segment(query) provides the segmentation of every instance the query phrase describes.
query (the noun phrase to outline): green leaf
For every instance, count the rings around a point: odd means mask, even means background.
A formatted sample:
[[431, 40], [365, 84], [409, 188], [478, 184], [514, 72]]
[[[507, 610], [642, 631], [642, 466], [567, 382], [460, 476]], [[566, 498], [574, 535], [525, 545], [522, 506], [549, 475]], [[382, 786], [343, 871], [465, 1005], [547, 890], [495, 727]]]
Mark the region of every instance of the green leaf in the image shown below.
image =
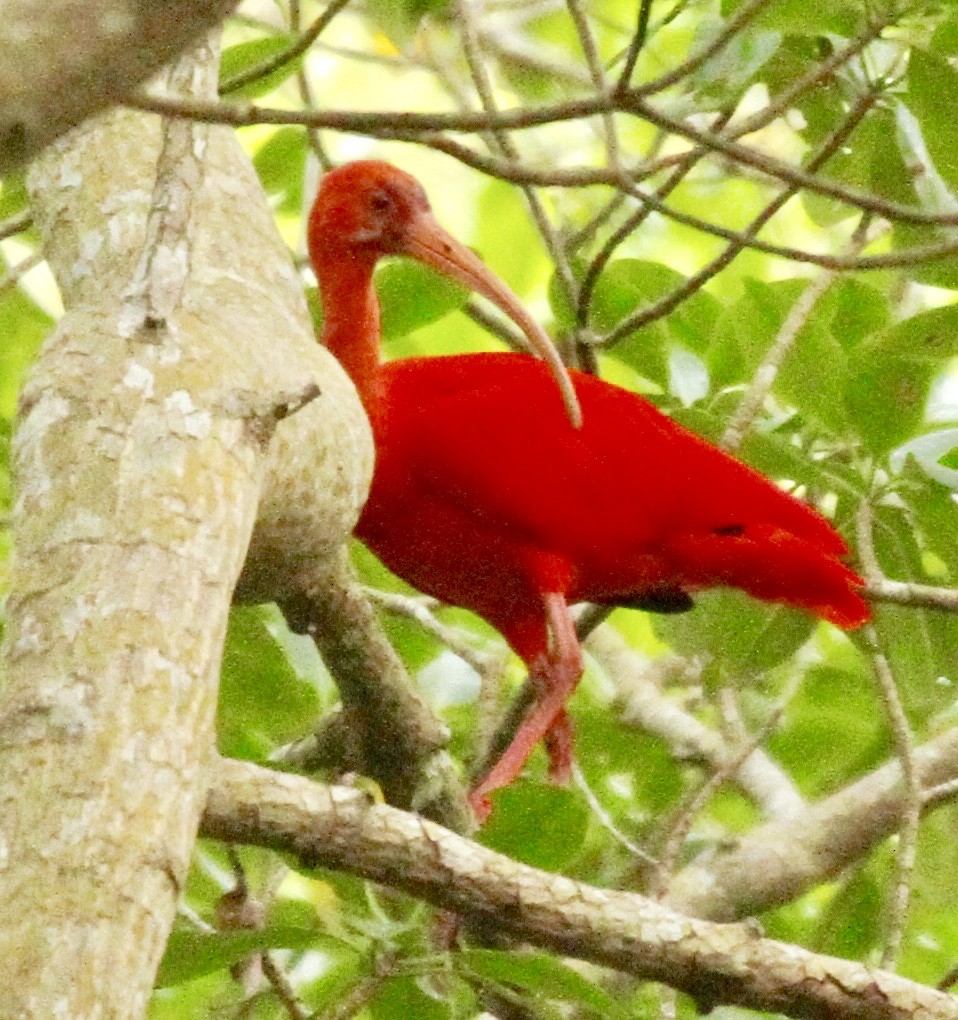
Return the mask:
[[581, 849], [588, 824], [589, 812], [583, 798], [573, 790], [522, 780], [494, 794], [495, 809], [489, 821], [480, 832], [480, 841], [486, 846], [531, 866], [550, 871], [560, 871]]
[[277, 745], [306, 734], [315, 721], [319, 705], [316, 687], [294, 669], [282, 645], [270, 630], [270, 607], [235, 606], [231, 614], [223, 660], [218, 718], [218, 743], [221, 754], [260, 761]]
[[[953, 688], [958, 679], [958, 621], [952, 613], [881, 604], [874, 609], [874, 621], [881, 649], [888, 661], [905, 706], [914, 722], [923, 722], [954, 700]], [[921, 550], [916, 540], [914, 523], [907, 511], [899, 507], [882, 505], [875, 508], [873, 534], [878, 560], [884, 574], [893, 579], [923, 583], [935, 583], [924, 571]]]
[[452, 956], [454, 966], [466, 973], [472, 973], [497, 984], [528, 991], [539, 997], [562, 1001], [602, 1018], [626, 1018], [631, 1014], [600, 986], [556, 957], [540, 952], [528, 950], [507, 952], [488, 949], [464, 949]]
[[[288, 49], [295, 41], [295, 36], [279, 34], [263, 37], [238, 44], [223, 50], [220, 63], [220, 83], [225, 83], [237, 75], [261, 64]], [[259, 98], [273, 91], [297, 71], [304, 58], [304, 54], [300, 54], [269, 73], [229, 92], [230, 99], [238, 97], [251, 100]]]
[[29, 204], [29, 197], [26, 191], [24, 174], [9, 174], [0, 181], [0, 220], [4, 220], [26, 209]]
[[770, 748], [775, 757], [795, 780], [805, 795], [819, 796], [856, 777], [879, 762], [889, 749], [889, 738], [885, 724], [879, 713], [873, 678], [860, 658], [854, 664], [858, 669], [842, 669], [826, 664], [815, 666], [807, 671], [797, 694], [789, 704], [784, 725], [770, 740]]
[[[909, 513], [916, 524], [921, 537], [922, 547], [931, 551], [941, 560], [948, 572], [948, 583], [954, 585], [958, 580], [958, 545], [953, 538], [958, 532], [958, 507], [949, 488], [928, 475], [913, 458], [908, 458], [901, 471], [902, 485], [897, 488], [898, 495], [906, 502]], [[952, 430], [955, 434], [955, 446], [951, 453], [958, 453], [958, 431]], [[958, 469], [958, 455], [956, 457], [951, 469]]]
[[825, 909], [816, 933], [815, 948], [817, 952], [849, 959], [865, 959], [879, 944], [883, 928], [884, 909], [882, 891], [871, 867], [858, 868], [844, 883]]
[[788, 280], [770, 284], [747, 278], [743, 297], [725, 309], [715, 325], [712, 344], [707, 354], [707, 363], [714, 388], [738, 385], [750, 380], [780, 328], [788, 309], [792, 306], [806, 284], [800, 280]]
[[373, 1020], [434, 1020], [449, 1020], [453, 1015], [450, 1008], [450, 1004], [440, 992], [431, 988], [428, 979], [404, 975], [385, 981], [369, 1004], [369, 1014]]
[[958, 73], [944, 57], [916, 47], [910, 51], [907, 75], [907, 90], [905, 101], [921, 127], [921, 136], [937, 172], [952, 189], [958, 189], [958, 126], [942, 97], [958, 94]]
[[401, 337], [430, 324], [465, 305], [469, 295], [464, 287], [418, 262], [407, 259], [394, 259], [383, 264], [375, 273], [375, 283], [381, 306], [381, 324], [383, 341], [388, 341]]
[[[442, 648], [437, 639], [416, 622], [403, 614], [380, 612], [379, 618], [388, 638], [400, 654], [408, 669], [414, 673], [430, 662], [438, 655]], [[351, 545], [351, 555], [363, 583], [375, 588], [406, 593], [415, 593], [415, 589], [394, 575], [361, 543], [354, 541]]]
[[[782, 42], [782, 32], [749, 26], [737, 33], [687, 80], [687, 86], [705, 102], [697, 107], [702, 113], [711, 106], [732, 104], [754, 83], [759, 72], [776, 53]], [[725, 25], [720, 19], [706, 16], [701, 20], [695, 51], [703, 50]]]
[[304, 177], [308, 144], [306, 132], [299, 127], [284, 127], [272, 133], [265, 143], [258, 150], [254, 158], [254, 165], [265, 191], [272, 196], [282, 196], [276, 211], [295, 214], [302, 210]]
[[[827, 294], [818, 301], [806, 319], [781, 367], [775, 382], [775, 391], [787, 401], [835, 432], [843, 431], [846, 424], [842, 395], [848, 367], [846, 354], [831, 328], [832, 309], [836, 300], [835, 295]], [[770, 284], [748, 279], [745, 285], [745, 295], [722, 316], [716, 327], [714, 344], [707, 355], [714, 387], [737, 385], [750, 381], [808, 283], [803, 280], [788, 280]]]
[[[620, 814], [624, 817], [643, 811], [655, 817], [673, 806], [684, 790], [681, 773], [669, 749], [663, 741], [621, 721], [617, 713], [605, 705], [586, 707], [579, 705], [574, 713], [577, 759], [588, 784], [604, 804], [614, 813], [616, 801], [622, 801]], [[611, 775], [629, 782], [610, 787], [607, 781]]]
[[846, 350], [853, 348], [872, 335], [888, 326], [891, 319], [889, 303], [882, 291], [856, 278], [848, 278], [837, 283], [832, 291], [833, 299], [831, 306], [831, 333]]
[[938, 459], [938, 462], [945, 467], [953, 470], [958, 468], [958, 445], [956, 445], [947, 453]]
[[412, 39], [421, 20], [427, 16], [441, 16], [448, 10], [451, 0], [368, 0], [368, 12], [381, 30], [390, 38], [402, 43]]
[[958, 908], [954, 877], [958, 870], [958, 849], [954, 835], [958, 827], [958, 809], [952, 804], [927, 814], [922, 820], [915, 871], [912, 880], [917, 894], [913, 897], [909, 912], [909, 931], [917, 934], [904, 940], [900, 970], [914, 980], [934, 985], [950, 970], [958, 956], [958, 927], [955, 923], [955, 915]]
[[[608, 350], [610, 355], [626, 363], [644, 377], [667, 389], [669, 384], [669, 362], [670, 344], [674, 339], [696, 353], [704, 353], [710, 342], [715, 321], [721, 309], [719, 302], [709, 294], [699, 291], [686, 300], [665, 319], [655, 321], [628, 334]], [[599, 332], [609, 332], [635, 311], [652, 304], [685, 284], [686, 277], [663, 264], [637, 259], [619, 259], [610, 262], [596, 284], [591, 309], [590, 324]], [[558, 315], [556, 290], [553, 286], [549, 292]]]
[[[854, 36], [861, 23], [867, 6], [861, 4], [859, 0], [771, 0], [750, 23], [754, 27], [761, 26], [817, 36], [832, 33], [846, 37]], [[722, 0], [721, 9], [723, 16], [728, 17], [743, 4], [746, 0]]]
[[673, 616], [655, 616], [653, 624], [656, 634], [680, 654], [714, 656], [729, 674], [742, 678], [756, 677], [782, 662], [804, 644], [815, 626], [815, 619], [809, 613], [777, 605], [770, 606], [735, 590], [717, 589], [695, 595], [696, 605], [691, 612]]
[[883, 455], [913, 435], [921, 427], [929, 388], [935, 373], [931, 364], [911, 359], [889, 357], [882, 360], [874, 358], [860, 368], [850, 380], [846, 392], [846, 405], [850, 413], [851, 423], [873, 453]]
[[[302, 927], [285, 925], [269, 926], [261, 930], [220, 931], [210, 935], [179, 924], [171, 933], [156, 979], [156, 987], [170, 987], [228, 967], [254, 953], [272, 949], [304, 949], [317, 948], [321, 935], [316, 927]], [[326, 939], [330, 946], [341, 952], [342, 944]]]
[[[0, 417], [10, 420], [14, 416], [18, 394], [28, 367], [33, 361], [42, 342], [50, 332], [55, 322], [19, 287], [13, 287], [0, 294], [0, 335], [3, 339], [0, 349]], [[0, 274], [2, 274], [4, 260], [0, 256]]]
[[830, 327], [831, 309], [835, 301], [834, 295], [829, 294], [821, 297], [802, 326], [781, 366], [774, 389], [789, 403], [833, 432], [841, 434], [848, 428], [843, 399], [844, 389], [849, 368], [847, 357], [841, 343], [835, 337]]
[[893, 326], [859, 348], [856, 365], [846, 387], [845, 401], [852, 425], [874, 453], [882, 455], [914, 435], [922, 424], [930, 385], [945, 359], [958, 355], [958, 303], [920, 313]]
[[958, 428], [954, 426], [924, 433], [895, 449], [889, 460], [892, 469], [900, 472], [907, 463], [913, 462], [929, 477], [953, 492], [958, 491], [958, 471], [948, 463], [952, 453], [958, 446]]
[[530, 218], [529, 209], [519, 189], [501, 180], [494, 180], [481, 189], [476, 210], [475, 247], [489, 267], [505, 280], [517, 294], [523, 295], [538, 283], [545, 281], [552, 267], [539, 235]]

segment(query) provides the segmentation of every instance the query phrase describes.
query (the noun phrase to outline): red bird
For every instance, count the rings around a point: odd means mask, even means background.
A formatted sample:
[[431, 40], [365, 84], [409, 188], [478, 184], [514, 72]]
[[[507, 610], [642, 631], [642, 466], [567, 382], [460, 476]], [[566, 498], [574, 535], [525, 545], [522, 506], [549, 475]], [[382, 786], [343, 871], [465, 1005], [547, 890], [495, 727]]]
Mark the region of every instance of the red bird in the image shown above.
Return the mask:
[[408, 255], [486, 295], [517, 321], [543, 355], [549, 343], [501, 281], [435, 222], [423, 189], [414, 178], [385, 163], [365, 160], [340, 167], [324, 176], [309, 221], [308, 242], [325, 309], [322, 339], [354, 381], [372, 425], [377, 457], [373, 484], [355, 533], [390, 569], [420, 590], [448, 603], [469, 608], [499, 630], [528, 667], [540, 694], [504, 754], [470, 795], [480, 819], [489, 813], [489, 793], [513, 781], [540, 739], [554, 737], [553, 766], [562, 771], [561, 741], [568, 736], [564, 707], [584, 669], [569, 605], [579, 601], [679, 610], [691, 607], [690, 592], [716, 586], [733, 586], [761, 599], [802, 607], [843, 628], [855, 628], [870, 618], [858, 575], [841, 561], [848, 551], [843, 539], [820, 514], [678, 424], [636, 394], [576, 371], [570, 373], [583, 418], [577, 428], [574, 405], [559, 398], [555, 351], [551, 368], [528, 354], [489, 353], [381, 362], [378, 302], [371, 282], [376, 261], [386, 255]]

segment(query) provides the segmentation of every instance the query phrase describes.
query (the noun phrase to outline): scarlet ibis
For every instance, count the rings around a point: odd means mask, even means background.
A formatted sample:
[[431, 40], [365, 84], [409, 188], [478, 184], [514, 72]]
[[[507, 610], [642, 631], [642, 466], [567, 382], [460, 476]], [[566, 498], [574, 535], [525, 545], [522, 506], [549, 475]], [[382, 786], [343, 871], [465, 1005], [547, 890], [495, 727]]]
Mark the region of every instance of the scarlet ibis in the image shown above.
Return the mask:
[[[845, 629], [857, 627], [869, 618], [859, 576], [842, 562], [848, 547], [824, 516], [675, 422], [638, 395], [580, 372], [570, 373], [583, 418], [579, 428], [567, 393], [564, 408], [547, 340], [505, 285], [434, 220], [424, 190], [414, 178], [381, 161], [358, 161], [331, 171], [323, 178], [309, 219], [308, 242], [324, 305], [323, 343], [334, 353], [354, 381], [373, 428], [377, 460], [370, 494], [355, 533], [397, 576], [445, 602], [471, 609], [497, 629], [526, 664], [539, 694], [506, 751], [470, 795], [480, 820], [490, 811], [489, 794], [513, 781], [540, 739], [553, 737], [553, 767], [561, 773], [568, 732], [564, 706], [582, 674], [583, 662], [569, 607], [578, 600], [676, 611], [691, 607], [690, 593], [714, 586], [734, 586], [758, 598], [804, 608]], [[527, 354], [488, 353], [382, 361], [373, 269], [379, 258], [391, 255], [408, 255], [480, 292], [514, 318], [553, 366]]]

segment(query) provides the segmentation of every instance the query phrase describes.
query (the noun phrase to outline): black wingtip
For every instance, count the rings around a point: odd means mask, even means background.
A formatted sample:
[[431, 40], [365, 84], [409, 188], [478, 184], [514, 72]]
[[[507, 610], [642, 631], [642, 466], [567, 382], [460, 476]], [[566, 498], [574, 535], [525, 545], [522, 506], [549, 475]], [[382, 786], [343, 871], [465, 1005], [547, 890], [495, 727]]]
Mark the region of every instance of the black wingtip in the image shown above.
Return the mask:
[[623, 600], [616, 600], [615, 604], [622, 607], [641, 610], [647, 612], [672, 615], [687, 612], [694, 608], [694, 600], [685, 590], [675, 588], [653, 590], [634, 597]]

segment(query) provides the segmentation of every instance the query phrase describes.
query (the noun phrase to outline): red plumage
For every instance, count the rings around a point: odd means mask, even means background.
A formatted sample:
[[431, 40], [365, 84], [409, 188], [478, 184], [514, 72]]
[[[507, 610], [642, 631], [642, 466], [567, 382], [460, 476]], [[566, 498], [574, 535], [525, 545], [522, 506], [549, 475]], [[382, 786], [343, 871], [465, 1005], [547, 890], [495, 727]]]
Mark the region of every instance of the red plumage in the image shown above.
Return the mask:
[[424, 592], [475, 611], [500, 631], [540, 683], [543, 694], [500, 762], [474, 793], [474, 805], [484, 814], [489, 792], [513, 780], [537, 741], [551, 730], [562, 736], [564, 702], [581, 673], [581, 658], [566, 606], [577, 601], [614, 603], [676, 598], [712, 586], [735, 586], [759, 598], [802, 607], [844, 628], [855, 628], [869, 617], [858, 576], [841, 561], [848, 548], [822, 515], [668, 418], [642, 397], [582, 373], [571, 373], [583, 420], [576, 428], [546, 363], [523, 354], [477, 354], [379, 363], [378, 309], [370, 280], [375, 262], [382, 254], [406, 253], [466, 281], [517, 314], [501, 284], [495, 293], [473, 256], [437, 227], [417, 182], [386, 164], [370, 162], [348, 165], [325, 176], [310, 219], [310, 247], [325, 302], [324, 340], [354, 379], [372, 423], [377, 455], [374, 481], [356, 533], [393, 571]]

